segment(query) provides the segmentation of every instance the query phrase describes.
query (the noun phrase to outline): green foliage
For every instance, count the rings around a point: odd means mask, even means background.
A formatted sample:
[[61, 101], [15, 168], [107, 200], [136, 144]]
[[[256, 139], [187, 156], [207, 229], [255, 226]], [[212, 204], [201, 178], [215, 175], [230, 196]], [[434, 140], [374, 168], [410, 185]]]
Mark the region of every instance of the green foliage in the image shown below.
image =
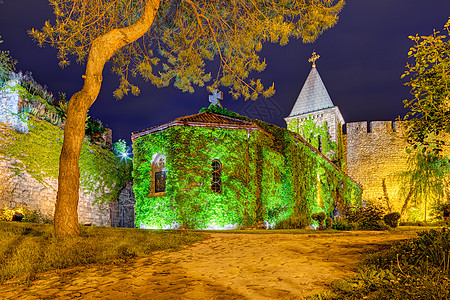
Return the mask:
[[[13, 59], [10, 55], [9, 51], [0, 50], [0, 88], [8, 81], [9, 81], [11, 74], [15, 69], [15, 64], [16, 66], [17, 61]], [[2, 44], [4, 40], [1, 40], [1, 35], [0, 37], [0, 44]]]
[[57, 240], [53, 235], [53, 227], [49, 225], [13, 222], [0, 222], [0, 282], [11, 278], [25, 276], [27, 280], [32, 280], [37, 272], [43, 272], [54, 269], [60, 269], [99, 262], [100, 263], [117, 263], [117, 259], [126, 260], [135, 257], [147, 256], [154, 251], [169, 249], [180, 250], [182, 245], [190, 244], [205, 239], [204, 234], [181, 231], [155, 231], [119, 228], [89, 227], [81, 227], [81, 235], [74, 238]]
[[383, 217], [383, 219], [384, 223], [390, 227], [394, 228], [398, 226], [398, 224], [400, 217], [400, 213], [396, 212], [391, 213], [387, 214]]
[[333, 224], [333, 220], [329, 217], [328, 216], [325, 220], [325, 228], [326, 230], [331, 229], [331, 228]]
[[325, 213], [323, 212], [319, 212], [321, 213], [315, 213], [311, 215], [311, 219], [317, 221], [319, 225], [319, 229], [321, 230], [325, 229], [324, 222], [326, 218], [327, 218]]
[[45, 223], [51, 223], [52, 221], [43, 216], [39, 211], [27, 209], [26, 207], [22, 206], [18, 206], [13, 208], [9, 208], [6, 206], [2, 207], [4, 208], [0, 208], [0, 221], [11, 221], [13, 217], [16, 213], [18, 213], [24, 216], [22, 220], [21, 219], [22, 222]]
[[112, 149], [113, 153], [117, 156], [121, 156], [128, 151], [128, 147], [125, 140], [121, 139], [120, 138], [117, 142], [113, 143], [113, 145]]
[[[408, 211], [408, 220], [413, 221], [420, 218], [421, 221], [427, 221], [427, 212], [431, 207], [435, 207], [443, 204], [444, 198], [444, 181], [450, 173], [450, 163], [449, 158], [437, 155], [433, 152], [424, 153], [417, 151], [409, 151], [408, 164], [408, 169], [395, 177], [400, 182], [403, 194], [409, 194], [405, 199], [401, 212], [401, 216]], [[423, 205], [424, 209], [417, 210], [419, 205]], [[414, 214], [417, 211], [420, 215], [415, 218]]]
[[330, 135], [328, 131], [328, 126], [326, 122], [320, 126], [315, 123], [313, 118], [308, 118], [308, 119], [299, 121], [298, 119], [291, 120], [287, 125], [288, 130], [298, 133], [301, 136], [309, 143], [317, 149], [321, 151], [324, 155], [330, 158], [330, 160], [335, 161], [337, 160], [337, 148], [336, 143], [331, 141]]
[[93, 143], [105, 142], [103, 138], [104, 133], [108, 130], [103, 126], [103, 125], [101, 121], [96, 119], [91, 119], [88, 115], [85, 125], [85, 135], [89, 137], [90, 141]]
[[[450, 299], [450, 232], [447, 227], [440, 230], [421, 231], [416, 238], [398, 243], [388, 250], [372, 254], [363, 261], [361, 269], [356, 277], [333, 282], [331, 292], [323, 295], [320, 299], [330, 299], [336, 300], [341, 299], [392, 299], [396, 300], [409, 299]], [[313, 299], [319, 299], [316, 295]]]
[[449, 111], [450, 103], [450, 91], [449, 87], [450, 77], [450, 40], [448, 36], [450, 33], [450, 18], [444, 26], [447, 35], [442, 35], [438, 30], [429, 36], [409, 36], [410, 39], [415, 42], [408, 53], [408, 57], [413, 59], [412, 63], [407, 63], [405, 71], [401, 78], [408, 77], [409, 81], [405, 84], [411, 88], [412, 99], [403, 101], [405, 105], [410, 111], [406, 114], [405, 119], [409, 119], [407, 132], [408, 142], [425, 153], [426, 152], [432, 152], [437, 153], [441, 151], [446, 139], [445, 134], [450, 134], [450, 115]]
[[[267, 1], [263, 0], [247, 1], [205, 1], [201, 0], [183, 1], [154, 1], [150, 3], [141, 0], [133, 1], [112, 0], [108, 1], [71, 1], [57, 0], [51, 1], [56, 19], [55, 25], [46, 22], [41, 31], [33, 29], [28, 33], [43, 46], [46, 42], [58, 49], [58, 58], [62, 67], [69, 65], [70, 55], [74, 55], [78, 62], [85, 61], [94, 39], [115, 29], [124, 27], [133, 23], [139, 18], [146, 3], [152, 7], [159, 6], [156, 16], [151, 28], [141, 38], [117, 51], [113, 57], [113, 72], [117, 74], [120, 80], [119, 88], [113, 93], [116, 98], [121, 98], [129, 93], [138, 94], [140, 89], [130, 81], [132, 77], [139, 75], [159, 87], [173, 85], [183, 91], [194, 92], [194, 86], [202, 87], [214, 77], [210, 88], [215, 88], [219, 85], [229, 87], [231, 95], [235, 98], [255, 99], [259, 96], [270, 97], [275, 93], [273, 84], [266, 89], [261, 81], [250, 77], [252, 73], [264, 71], [267, 63], [259, 55], [264, 43], [269, 42], [284, 45], [292, 38], [300, 39], [307, 44], [315, 41], [325, 30], [334, 26], [338, 20], [338, 15], [344, 5], [344, 1], [317, 0], [313, 2], [305, 1]], [[207, 61], [218, 61], [216, 77], [207, 72]]]
[[308, 224], [309, 221], [307, 217], [302, 215], [298, 216], [297, 215], [293, 215], [293, 216], [287, 219], [282, 220], [276, 225], [275, 229], [301, 229], [305, 228]]
[[369, 202], [367, 205], [357, 209], [348, 211], [346, 217], [349, 223], [353, 223], [356, 224], [356, 229], [361, 230], [385, 230], [389, 228], [383, 221], [384, 210], [380, 207], [374, 205]]
[[[159, 227], [170, 226], [175, 223], [194, 228], [203, 228], [209, 224], [223, 225], [228, 224], [239, 224], [244, 226], [253, 226], [263, 220], [275, 225], [281, 222], [292, 222], [293, 218], [307, 218], [313, 212], [326, 212], [330, 215], [333, 210], [335, 199], [339, 198], [343, 205], [360, 205], [361, 190], [357, 185], [302, 142], [297, 140], [289, 131], [260, 121], [250, 119], [216, 106], [201, 110], [225, 115], [255, 123], [270, 135], [269, 136], [262, 131], [251, 131], [247, 138], [247, 130], [238, 130], [181, 126], [174, 127], [139, 138], [134, 141], [134, 190], [136, 197], [136, 223]], [[158, 153], [164, 154], [166, 158], [167, 181], [165, 195], [156, 197], [150, 196], [152, 159]], [[223, 192], [217, 195], [211, 190], [210, 183], [212, 179], [210, 162], [214, 159], [219, 159], [223, 166], [222, 178]], [[300, 223], [306, 226], [309, 221]]]
[[339, 218], [332, 223], [332, 229], [339, 230], [347, 231], [351, 230], [356, 229], [355, 226], [356, 228], [355, 224], [351, 223], [349, 223], [347, 219]]
[[[29, 133], [25, 134], [4, 128], [0, 132], [0, 156], [18, 159], [15, 163], [15, 171], [18, 176], [24, 171], [28, 172], [31, 176], [39, 182], [45, 185], [45, 177], [58, 179], [59, 158], [62, 146], [63, 136], [63, 132], [60, 128], [45, 121], [32, 117], [28, 121]], [[131, 169], [131, 165], [121, 164], [118, 158], [110, 151], [84, 141], [83, 143], [79, 161], [81, 177], [81, 185], [85, 191], [91, 192], [95, 195], [102, 194], [97, 200], [102, 202], [114, 200], [130, 178]]]

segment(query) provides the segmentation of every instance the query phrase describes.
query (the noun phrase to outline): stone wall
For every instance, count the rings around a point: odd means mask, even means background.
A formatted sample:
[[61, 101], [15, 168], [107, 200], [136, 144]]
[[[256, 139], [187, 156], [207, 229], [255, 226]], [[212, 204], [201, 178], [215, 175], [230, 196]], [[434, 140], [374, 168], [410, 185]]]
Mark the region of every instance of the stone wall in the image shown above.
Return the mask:
[[[0, 208], [5, 206], [12, 208], [19, 206], [23, 206], [30, 210], [38, 210], [46, 219], [53, 219], [55, 207], [57, 186], [58, 182], [53, 178], [46, 178], [43, 183], [39, 182], [26, 172], [22, 172], [16, 174], [14, 165], [17, 160], [4, 157], [0, 157]], [[86, 193], [80, 188], [80, 197], [78, 207], [78, 213], [79, 223], [90, 223], [99, 226], [110, 226], [110, 211], [109, 204], [102, 205], [100, 204], [94, 204], [95, 199], [94, 195]]]
[[407, 170], [407, 161], [408, 155], [406, 152], [407, 143], [404, 137], [404, 127], [402, 122], [380, 121], [369, 122], [363, 122], [347, 123], [346, 143], [347, 167], [349, 176], [363, 185], [363, 200], [375, 203], [390, 201], [390, 205], [395, 204], [392, 211], [399, 211], [405, 195], [402, 195], [396, 177], [399, 173]]
[[23, 104], [22, 100], [17, 92], [12, 87], [17, 85], [17, 81], [10, 81], [6, 87], [0, 90], [0, 122], [7, 124], [16, 130], [23, 132], [27, 132], [28, 128], [27, 123], [21, 120], [18, 115], [20, 111], [21, 105]]

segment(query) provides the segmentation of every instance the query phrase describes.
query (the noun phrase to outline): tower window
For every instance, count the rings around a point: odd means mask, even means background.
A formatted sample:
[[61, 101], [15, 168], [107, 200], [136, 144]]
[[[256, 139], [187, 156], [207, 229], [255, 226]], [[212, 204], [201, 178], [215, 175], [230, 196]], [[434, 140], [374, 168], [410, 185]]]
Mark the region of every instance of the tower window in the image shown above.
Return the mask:
[[211, 189], [216, 193], [221, 193], [222, 190], [221, 179], [222, 165], [218, 159], [214, 159], [211, 164], [212, 168], [212, 176]]

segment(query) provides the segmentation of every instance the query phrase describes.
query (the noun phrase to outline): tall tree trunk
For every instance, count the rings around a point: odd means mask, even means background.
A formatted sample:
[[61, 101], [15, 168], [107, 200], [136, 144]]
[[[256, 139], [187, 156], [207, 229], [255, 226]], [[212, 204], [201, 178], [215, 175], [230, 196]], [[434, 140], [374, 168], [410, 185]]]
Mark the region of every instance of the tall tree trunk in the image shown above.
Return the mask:
[[160, 0], [147, 0], [145, 6], [143, 13], [139, 19], [133, 24], [127, 27], [112, 30], [103, 35], [96, 38], [93, 42], [90, 49], [86, 69], [86, 73], [83, 77], [85, 80], [82, 90], [74, 94], [69, 102], [68, 113], [64, 133], [64, 140], [60, 160], [57, 197], [54, 220], [55, 235], [59, 238], [78, 235], [80, 231], [77, 212], [79, 196], [79, 181], [80, 175], [78, 162], [85, 133], [84, 127], [87, 111], [97, 98], [101, 87], [102, 79], [102, 72], [106, 63], [118, 49], [128, 44], [133, 42], [142, 36], [148, 31], [152, 24], [159, 7]]

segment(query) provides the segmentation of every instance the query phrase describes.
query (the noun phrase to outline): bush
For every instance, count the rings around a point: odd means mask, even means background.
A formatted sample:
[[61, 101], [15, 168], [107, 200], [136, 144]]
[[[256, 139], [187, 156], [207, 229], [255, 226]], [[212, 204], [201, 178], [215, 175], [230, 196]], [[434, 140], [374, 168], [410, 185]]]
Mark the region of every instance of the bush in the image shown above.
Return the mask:
[[324, 221], [326, 218], [326, 214], [323, 212], [319, 212], [321, 213], [315, 213], [311, 215], [311, 218], [319, 223], [319, 229], [323, 230], [324, 228], [325, 230]]
[[337, 219], [339, 220], [335, 220], [332, 225], [332, 229], [339, 230], [348, 231], [356, 228], [356, 226], [354, 223], [350, 223], [345, 219]]
[[4, 208], [0, 208], [0, 221], [12, 221], [14, 215], [16, 214], [20, 214], [24, 216], [22, 220], [22, 222], [45, 223], [50, 223], [53, 221], [43, 216], [39, 211], [35, 210], [30, 210], [23, 206], [18, 206], [14, 208], [9, 208], [6, 206], [2, 207]]
[[325, 221], [325, 228], [326, 230], [331, 229], [333, 222], [331, 218], [329, 217], [327, 217]]
[[300, 229], [304, 228], [308, 225], [308, 221], [306, 217], [302, 215], [300, 216], [291, 216], [290, 218], [283, 220], [276, 225], [274, 229]]
[[450, 299], [450, 282], [449, 278], [450, 262], [449, 256], [450, 250], [450, 231], [447, 227], [440, 231], [434, 230], [420, 232], [416, 238], [394, 244], [392, 248], [371, 255], [363, 261], [358, 275], [344, 280], [334, 281], [331, 286], [331, 291], [318, 295], [313, 296], [307, 299], [337, 300], [362, 299], [390, 299], [394, 300], [413, 299]]
[[387, 225], [390, 227], [394, 228], [398, 226], [398, 222], [400, 218], [400, 213], [396, 212], [392, 212], [394, 213], [390, 213], [384, 216], [383, 219], [386, 225]]
[[369, 203], [364, 207], [362, 207], [353, 211], [349, 210], [347, 214], [347, 219], [349, 223], [356, 223], [356, 229], [361, 230], [385, 230], [389, 228], [383, 221], [384, 210]]

